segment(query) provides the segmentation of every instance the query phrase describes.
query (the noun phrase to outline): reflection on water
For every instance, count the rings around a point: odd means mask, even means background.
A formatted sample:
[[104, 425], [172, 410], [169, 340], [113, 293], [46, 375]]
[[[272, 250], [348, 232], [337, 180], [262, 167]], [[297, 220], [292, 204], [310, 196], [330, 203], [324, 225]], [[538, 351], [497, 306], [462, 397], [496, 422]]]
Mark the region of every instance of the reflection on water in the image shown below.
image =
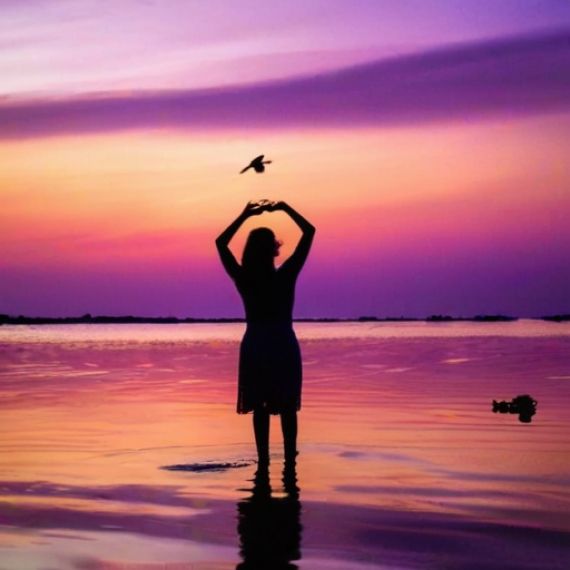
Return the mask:
[[278, 569], [295, 569], [299, 567], [291, 561], [301, 560], [301, 537], [302, 533], [300, 491], [295, 468], [283, 470], [284, 497], [273, 497], [271, 488], [268, 468], [260, 467], [254, 476], [251, 496], [237, 504], [238, 518], [237, 528], [240, 541], [240, 554], [243, 561], [236, 566], [236, 570], [248, 570], [265, 568]]
[[[315, 570], [478, 568], [567, 570], [570, 553], [569, 430], [570, 336], [566, 325], [521, 322], [500, 324], [368, 325], [298, 325], [305, 365], [303, 409], [300, 415], [300, 458], [296, 469], [304, 491], [302, 510], [295, 475], [280, 482], [280, 436], [276, 429], [271, 483], [259, 473], [246, 499], [236, 496], [237, 482], [253, 475], [255, 451], [249, 419], [235, 414], [237, 346], [243, 326], [169, 326], [21, 329], [0, 328], [0, 566], [12, 570], [36, 568], [66, 570], [155, 570], [194, 568], [238, 568], [296, 568]], [[520, 423], [514, 415], [490, 412], [492, 398], [509, 398], [530, 393], [541, 407], [530, 423]]]
[[[75, 343], [100, 342], [120, 344], [137, 342], [170, 343], [225, 341], [241, 341], [246, 323], [193, 323], [189, 324], [86, 324], [54, 325], [4, 325], [0, 327], [0, 343], [17, 343], [36, 342], [62, 344], [66, 342]], [[341, 322], [325, 323], [295, 322], [295, 328], [299, 340], [410, 338], [507, 337], [523, 338], [528, 337], [570, 336], [570, 323], [554, 323], [530, 318], [511, 322], [482, 323], [465, 321], [441, 323], [419, 321], [411, 322]]]

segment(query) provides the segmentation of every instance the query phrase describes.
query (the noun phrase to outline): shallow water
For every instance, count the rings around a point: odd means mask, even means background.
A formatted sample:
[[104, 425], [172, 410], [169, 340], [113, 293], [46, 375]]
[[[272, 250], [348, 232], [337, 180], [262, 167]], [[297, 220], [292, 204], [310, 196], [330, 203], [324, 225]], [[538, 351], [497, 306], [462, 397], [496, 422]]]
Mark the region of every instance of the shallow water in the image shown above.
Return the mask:
[[[250, 418], [235, 414], [237, 347], [244, 325], [63, 325], [28, 327], [0, 327], [0, 494], [0, 568], [116, 569], [235, 568], [245, 556], [244, 568], [253, 567], [267, 533], [283, 538], [272, 546], [272, 567], [289, 562], [299, 568], [567, 568], [569, 559], [570, 463], [570, 325], [520, 320], [514, 323], [367, 323], [297, 324], [305, 366], [296, 493], [281, 481], [281, 445], [276, 418], [272, 424], [271, 495], [259, 484], [251, 500], [255, 467]], [[492, 414], [490, 401], [530, 393], [539, 403], [531, 425], [520, 423], [515, 415]]]

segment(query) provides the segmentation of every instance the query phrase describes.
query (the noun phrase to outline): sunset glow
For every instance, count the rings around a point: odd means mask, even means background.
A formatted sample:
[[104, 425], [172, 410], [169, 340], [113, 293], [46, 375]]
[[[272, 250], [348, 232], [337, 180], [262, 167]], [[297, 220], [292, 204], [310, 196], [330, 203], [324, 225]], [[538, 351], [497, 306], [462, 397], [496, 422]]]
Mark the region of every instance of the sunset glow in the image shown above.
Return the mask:
[[[240, 302], [219, 268], [212, 240], [251, 198], [285, 199], [308, 216], [319, 229], [314, 251], [298, 290], [298, 316], [402, 315], [504, 313], [533, 316], [568, 311], [570, 236], [570, 176], [567, 137], [570, 127], [570, 35], [559, 26], [570, 23], [570, 8], [552, 1], [540, 14], [506, 1], [491, 16], [477, 3], [463, 3], [476, 26], [468, 30], [455, 9], [447, 6], [448, 22], [434, 14], [422, 30], [407, 20], [406, 8], [365, 1], [349, 18], [347, 2], [327, 3], [328, 16], [308, 35], [302, 23], [317, 8], [275, 6], [254, 25], [237, 20], [234, 32], [217, 20], [217, 2], [207, 3], [204, 28], [193, 24], [191, 3], [172, 3], [177, 8], [155, 20], [159, 6], [113, 3], [96, 16], [90, 3], [29, 3], [4, 6], [5, 51], [0, 58], [4, 97], [0, 102], [0, 237], [2, 241], [0, 313], [35, 315], [120, 314], [195, 316], [240, 316]], [[283, 259], [292, 251], [298, 231], [279, 213], [252, 221], [273, 226], [284, 243]], [[236, 173], [259, 152], [275, 161], [264, 175]], [[71, 55], [72, 29], [91, 40], [112, 37], [97, 54], [86, 41]], [[125, 32], [130, 48], [113, 35], [112, 23], [134, 9]], [[239, 258], [247, 226], [232, 245]], [[181, 15], [187, 16], [190, 29], [176, 35]], [[272, 21], [280, 14], [283, 31], [275, 34]], [[148, 38], [143, 33], [150, 21], [158, 23]], [[384, 34], [373, 32], [374, 17]], [[390, 30], [397, 25], [399, 45]]]

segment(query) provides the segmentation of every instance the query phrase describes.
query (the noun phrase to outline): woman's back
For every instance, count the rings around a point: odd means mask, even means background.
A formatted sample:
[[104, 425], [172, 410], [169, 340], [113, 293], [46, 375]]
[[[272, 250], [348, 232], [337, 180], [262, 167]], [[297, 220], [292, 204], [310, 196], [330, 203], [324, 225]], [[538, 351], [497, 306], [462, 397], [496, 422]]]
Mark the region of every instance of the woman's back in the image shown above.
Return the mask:
[[281, 268], [262, 275], [251, 274], [242, 269], [235, 281], [244, 305], [247, 323], [292, 323], [292, 317], [295, 293], [295, 285], [297, 274], [284, 264]]

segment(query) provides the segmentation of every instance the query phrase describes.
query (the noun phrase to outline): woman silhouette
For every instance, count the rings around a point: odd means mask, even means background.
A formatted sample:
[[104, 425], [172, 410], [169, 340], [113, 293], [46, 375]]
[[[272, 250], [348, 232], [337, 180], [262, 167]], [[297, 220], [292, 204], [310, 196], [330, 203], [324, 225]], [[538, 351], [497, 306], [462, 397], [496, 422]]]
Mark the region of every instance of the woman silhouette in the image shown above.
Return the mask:
[[[257, 203], [248, 203], [244, 210], [215, 241], [223, 266], [235, 284], [244, 304], [247, 326], [240, 349], [237, 412], [242, 415], [253, 411], [253, 424], [259, 465], [263, 467], [269, 465], [269, 424], [270, 414], [280, 414], [284, 443], [285, 465], [291, 467], [295, 466], [297, 429], [297, 412], [301, 406], [302, 367], [299, 345], [292, 327], [292, 316], [296, 279], [309, 253], [315, 231], [315, 227], [286, 203], [262, 201]], [[286, 212], [302, 231], [302, 236], [293, 254], [279, 268], [275, 267], [274, 260], [279, 254], [280, 244], [270, 228], [257, 228], [250, 232], [243, 253], [241, 266], [235, 259], [228, 246], [230, 241], [246, 219], [264, 212], [277, 210]]]

